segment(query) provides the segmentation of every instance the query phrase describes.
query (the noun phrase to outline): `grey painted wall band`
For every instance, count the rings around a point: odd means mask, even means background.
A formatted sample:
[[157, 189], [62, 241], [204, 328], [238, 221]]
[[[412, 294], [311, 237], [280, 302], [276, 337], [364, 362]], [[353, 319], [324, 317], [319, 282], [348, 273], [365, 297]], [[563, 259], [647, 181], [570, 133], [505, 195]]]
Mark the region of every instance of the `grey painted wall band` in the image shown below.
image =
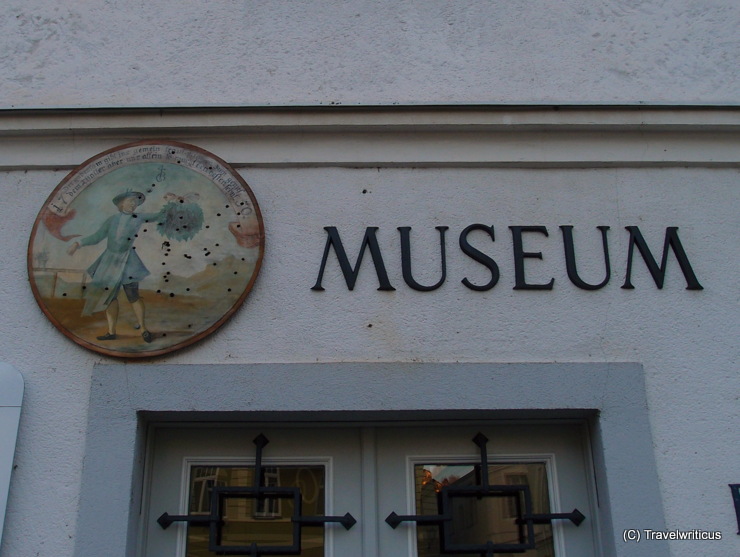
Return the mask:
[[274, 418], [293, 421], [369, 421], [409, 419], [510, 418], [552, 419], [566, 417], [588, 417], [591, 423], [596, 482], [599, 496], [600, 541], [604, 557], [668, 557], [668, 542], [629, 545], [622, 542], [622, 531], [642, 524], [657, 530], [665, 526], [652, 441], [642, 365], [633, 363], [457, 364], [332, 363], [328, 364], [176, 365], [98, 365], [93, 372], [86, 450], [75, 556], [133, 556], [137, 546], [146, 424], [157, 421], [260, 421]]

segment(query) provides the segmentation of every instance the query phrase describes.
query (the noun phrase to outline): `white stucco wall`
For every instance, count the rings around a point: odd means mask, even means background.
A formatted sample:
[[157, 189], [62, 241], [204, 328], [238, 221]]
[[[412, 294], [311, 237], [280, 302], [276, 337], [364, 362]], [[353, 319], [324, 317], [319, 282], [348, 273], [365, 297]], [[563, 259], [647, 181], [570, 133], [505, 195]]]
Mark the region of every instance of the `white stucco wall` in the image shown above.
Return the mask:
[[101, 0], [61, 3], [48, 0], [6, 0], [0, 25], [0, 107], [148, 106], [469, 103], [664, 103], [735, 104], [740, 92], [736, 33], [740, 22], [740, 8], [734, 0], [617, 1], [585, 0], [549, 2], [345, 1], [264, 2], [244, 0], [185, 2], [166, 0], [154, 4], [137, 0]]
[[[669, 528], [722, 530], [725, 543], [701, 545], [701, 555], [721, 557], [738, 546], [728, 484], [737, 480], [737, 275], [737, 169], [424, 169], [250, 168], [242, 172], [255, 193], [265, 216], [268, 250], [260, 276], [244, 307], [215, 335], [191, 348], [157, 360], [161, 363], [206, 363], [386, 361], [425, 362], [639, 362], [644, 365], [661, 490]], [[68, 555], [72, 552], [91, 370], [96, 363], [114, 361], [83, 350], [64, 338], [41, 314], [26, 283], [25, 242], [38, 209], [64, 172], [6, 172], [1, 176], [13, 205], [0, 224], [4, 238], [18, 238], [2, 245], [3, 358], [24, 373], [27, 390], [2, 555]], [[312, 291], [325, 242], [324, 226], [338, 226], [353, 257], [365, 226], [380, 226], [378, 235], [395, 292], [378, 292], [374, 273], [366, 260], [355, 291], [348, 291], [335, 264], [329, 264], [322, 293]], [[658, 256], [666, 226], [679, 226], [680, 236], [704, 290], [688, 292], [675, 260], [670, 260], [665, 288], [658, 291], [639, 257], [635, 262], [632, 291], [621, 289], [626, 265], [627, 225], [638, 225]], [[489, 275], [457, 249], [457, 234], [474, 221], [496, 225], [497, 240], [493, 245], [481, 236], [479, 246], [496, 258], [501, 270], [501, 283], [487, 293], [472, 292], [459, 283], [463, 276], [483, 283]], [[603, 274], [597, 225], [609, 225], [613, 276], [606, 288], [588, 293], [568, 283], [562, 253], [560, 224], [574, 224], [582, 277], [597, 283]], [[435, 283], [438, 271], [436, 224], [448, 226], [448, 280], [440, 290], [427, 293], [413, 291], [402, 284], [397, 226], [412, 226], [416, 280]], [[547, 225], [550, 238], [527, 237], [527, 250], [544, 252], [544, 260], [527, 262], [531, 283], [556, 279], [553, 292], [513, 291], [513, 263], [508, 225]], [[698, 549], [675, 543], [673, 555], [692, 555]], [[43, 509], [43, 528], [33, 519]], [[348, 378], [362, 385], [363, 377]]]
[[[496, 362], [637, 362], [644, 365], [660, 486], [669, 528], [722, 530], [723, 544], [672, 543], [672, 554], [723, 557], [740, 551], [727, 483], [740, 481], [737, 448], [738, 392], [738, 170], [730, 168], [682, 168], [674, 162], [693, 157], [693, 138], [668, 168], [519, 169], [485, 168], [306, 168], [264, 165], [240, 169], [261, 204], [267, 229], [267, 254], [260, 277], [241, 311], [215, 335], [189, 349], [156, 361], [168, 364], [345, 361]], [[6, 0], [0, 22], [0, 109], [69, 107], [456, 104], [600, 104], [737, 105], [740, 96], [739, 43], [740, 4], [732, 0], [512, 2], [183, 2]], [[54, 328], [37, 308], [26, 277], [26, 241], [43, 201], [72, 166], [112, 145], [77, 135], [55, 143], [50, 161], [34, 162], [48, 147], [20, 132], [0, 144], [2, 190], [0, 291], [2, 359], [23, 373], [26, 391], [2, 546], [2, 557], [70, 557], [73, 551], [92, 366], [113, 361], [77, 347]], [[379, 292], [367, 260], [354, 292], [347, 291], [335, 265], [329, 264], [322, 293], [312, 292], [325, 240], [324, 226], [338, 226], [353, 258], [364, 226], [380, 226], [378, 235], [396, 293]], [[632, 292], [624, 289], [627, 225], [639, 225], [657, 256], [666, 226], [676, 226], [704, 290], [689, 293], [673, 258], [664, 290], [657, 290], [639, 257], [635, 261]], [[459, 279], [487, 280], [486, 272], [457, 249], [458, 232], [473, 222], [496, 225], [497, 242], [480, 241], [501, 267], [500, 285], [486, 294], [467, 290]], [[602, 273], [597, 225], [609, 225], [613, 279], [602, 291], [582, 292], [567, 281], [559, 225], [573, 223], [583, 277], [597, 283]], [[551, 237], [526, 239], [532, 251], [543, 251], [544, 260], [527, 262], [533, 281], [555, 279], [553, 292], [514, 292], [510, 225], [546, 225]], [[420, 283], [437, 281], [436, 225], [448, 225], [448, 280], [431, 294], [412, 291], [402, 283], [397, 226], [413, 226], [414, 271]], [[532, 161], [553, 160], [577, 146], [575, 160], [590, 147], [588, 142], [538, 150], [538, 143], [520, 143]], [[233, 162], [229, 138], [216, 140], [214, 152]], [[347, 141], [336, 152], [351, 161], [356, 145]], [[179, 138], [210, 147], [197, 136]], [[27, 158], [29, 171], [12, 161]], [[243, 149], [239, 162], [255, 160]], [[270, 144], [258, 159], [269, 158]], [[509, 151], [502, 161], [518, 160]]]

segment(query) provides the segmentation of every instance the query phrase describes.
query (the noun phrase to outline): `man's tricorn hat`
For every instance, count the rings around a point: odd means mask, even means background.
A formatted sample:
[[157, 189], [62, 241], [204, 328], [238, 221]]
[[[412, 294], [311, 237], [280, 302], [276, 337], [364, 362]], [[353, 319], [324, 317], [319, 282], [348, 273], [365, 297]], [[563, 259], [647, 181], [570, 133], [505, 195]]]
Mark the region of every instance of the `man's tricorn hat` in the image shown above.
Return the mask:
[[113, 198], [112, 202], [117, 205], [123, 200], [127, 198], [135, 198], [137, 201], [137, 207], [144, 203], [145, 199], [145, 195], [143, 193], [130, 190], [119, 194]]

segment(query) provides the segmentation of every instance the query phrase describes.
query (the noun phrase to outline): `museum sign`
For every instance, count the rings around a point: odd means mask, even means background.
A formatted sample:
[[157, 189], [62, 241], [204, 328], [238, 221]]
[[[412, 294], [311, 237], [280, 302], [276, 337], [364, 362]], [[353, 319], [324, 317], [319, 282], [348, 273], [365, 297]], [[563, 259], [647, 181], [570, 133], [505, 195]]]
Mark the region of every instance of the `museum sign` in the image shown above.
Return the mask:
[[[677, 260], [689, 290], [703, 290], [699, 282], [679, 237], [677, 227], [666, 227], [661, 259], [658, 263], [639, 228], [635, 226], [626, 226], [627, 251], [625, 280], [621, 288], [633, 290], [632, 275], [635, 251], [639, 252], [658, 288], [663, 289], [669, 255], [672, 251]], [[326, 266], [333, 250], [349, 290], [354, 289], [366, 250], [370, 252], [381, 291], [395, 290], [389, 279], [385, 261], [377, 237], [378, 227], [367, 227], [354, 265], [351, 263], [337, 227], [329, 226], [324, 228], [327, 236], [317, 278], [312, 290], [324, 291], [322, 284]], [[527, 237], [534, 235], [550, 236], [546, 226], [531, 225], [527, 226], [509, 226], [514, 264], [514, 290], [553, 290], [555, 279], [533, 283], [527, 278], [525, 262], [529, 259], [544, 259], [541, 251], [526, 251], [525, 244]], [[468, 237], [472, 231], [480, 231], [486, 234], [492, 243], [496, 240], [494, 226], [475, 223], [467, 226], [460, 233], [458, 239], [459, 249], [467, 256], [486, 268], [490, 276], [487, 282], [480, 284], [474, 283], [466, 277], [461, 281], [469, 290], [480, 291], [492, 290], [499, 282], [500, 272], [497, 262], [484, 250], [471, 244]], [[576, 262], [576, 250], [572, 225], [560, 225], [563, 242], [563, 255], [569, 280], [577, 287], [587, 290], [597, 290], [606, 286], [611, 278], [611, 265], [607, 237], [610, 226], [598, 226], [602, 241], [603, 251], [604, 278], [598, 284], [584, 281], [579, 274]], [[401, 245], [401, 266], [403, 279], [407, 286], [418, 291], [432, 291], [438, 289], [446, 280], [447, 272], [445, 236], [449, 226], [436, 226], [439, 235], [441, 271], [439, 280], [434, 284], [422, 285], [413, 277], [411, 259], [411, 227], [398, 227]]]

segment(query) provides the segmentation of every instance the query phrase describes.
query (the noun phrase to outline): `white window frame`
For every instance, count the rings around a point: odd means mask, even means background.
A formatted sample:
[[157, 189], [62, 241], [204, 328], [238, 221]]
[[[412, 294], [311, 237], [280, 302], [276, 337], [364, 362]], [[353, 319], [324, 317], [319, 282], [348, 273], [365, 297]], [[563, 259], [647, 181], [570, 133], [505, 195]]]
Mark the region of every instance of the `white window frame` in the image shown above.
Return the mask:
[[[552, 453], [527, 453], [515, 454], [489, 454], [489, 465], [508, 463], [544, 463], [547, 474], [548, 484], [548, 494], [550, 502], [550, 513], [557, 513], [561, 512], [556, 460], [556, 455]], [[414, 466], [431, 462], [438, 463], [456, 463], [476, 465], [480, 463], [480, 459], [476, 460], [468, 454], [439, 456], [433, 455], [411, 455], [406, 458], [407, 480], [408, 491], [407, 496], [407, 514], [416, 515], [416, 502]], [[556, 520], [551, 523], [553, 535], [553, 546], [556, 555], [562, 556], [566, 555], [561, 521]], [[409, 528], [409, 555], [417, 555], [417, 543], [416, 524], [412, 524]]]
[[[180, 483], [181, 487], [179, 510], [179, 515], [189, 515], [189, 499], [190, 471], [192, 466], [242, 466], [247, 467], [255, 465], [255, 459], [247, 459], [240, 457], [217, 457], [187, 456], [183, 458]], [[325, 508], [327, 516], [333, 514], [333, 458], [329, 456], [324, 457], [312, 456], [308, 457], [295, 457], [267, 458], [262, 460], [262, 468], [281, 466], [295, 466], [299, 465], [312, 466], [323, 466], [325, 471], [324, 484]], [[187, 544], [187, 528], [181, 528], [178, 533], [176, 557], [185, 557]], [[327, 557], [333, 555], [333, 533], [332, 529], [325, 529], [325, 549]], [[156, 519], [144, 513], [145, 521]], [[144, 500], [148, 499], [149, 494], [145, 493]]]

